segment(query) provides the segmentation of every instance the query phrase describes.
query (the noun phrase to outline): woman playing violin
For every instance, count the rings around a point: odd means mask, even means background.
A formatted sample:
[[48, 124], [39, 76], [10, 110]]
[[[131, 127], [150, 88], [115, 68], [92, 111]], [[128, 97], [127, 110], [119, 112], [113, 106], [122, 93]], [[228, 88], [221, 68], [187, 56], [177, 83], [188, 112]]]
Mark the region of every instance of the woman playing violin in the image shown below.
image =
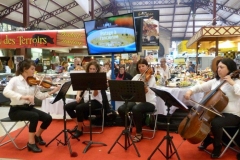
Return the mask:
[[[137, 67], [136, 69], [139, 74], [135, 75], [132, 80], [133, 81], [135, 80], [136, 81], [140, 80], [144, 81], [145, 85], [145, 90], [146, 102], [140, 102], [142, 103], [134, 102], [128, 102], [128, 107], [130, 112], [131, 110], [133, 114], [133, 118], [136, 128], [136, 134], [133, 140], [135, 142], [139, 142], [143, 138], [142, 131], [142, 122], [144, 117], [143, 114], [149, 112], [153, 112], [155, 108], [156, 102], [156, 98], [155, 93], [148, 87], [155, 87], [156, 85], [155, 77], [152, 74], [148, 69], [149, 67], [148, 62], [144, 59], [140, 59], [137, 63]], [[119, 115], [121, 116], [121, 117], [124, 122], [125, 119], [125, 110], [126, 108], [125, 103], [118, 108]]]
[[222, 128], [227, 126], [231, 126], [238, 125], [240, 122], [240, 81], [238, 78], [239, 76], [232, 78], [229, 74], [237, 70], [237, 67], [235, 62], [231, 59], [227, 58], [223, 58], [217, 62], [217, 70], [216, 74], [215, 79], [210, 80], [202, 84], [194, 86], [190, 90], [186, 92], [185, 97], [188, 101], [190, 98], [192, 94], [199, 92], [207, 92], [212, 90], [218, 86], [221, 82], [226, 81], [220, 88], [225, 94], [228, 98], [228, 103], [227, 105], [222, 112], [223, 116], [224, 117], [217, 116], [212, 120], [211, 125], [211, 130], [213, 137], [213, 138], [208, 135], [201, 144], [198, 148], [201, 150], [205, 149], [211, 144], [213, 144], [213, 150], [211, 156], [213, 158], [217, 158], [220, 156], [221, 152], [222, 144], [221, 145], [223, 132]]
[[[35, 108], [34, 107], [34, 97], [42, 100], [49, 97], [60, 89], [60, 86], [56, 87], [51, 91], [42, 93], [37, 86], [30, 86], [27, 82], [27, 77], [33, 76], [35, 71], [35, 63], [30, 60], [24, 60], [19, 62], [15, 77], [11, 78], [8, 84], [3, 91], [3, 95], [11, 99], [9, 114], [10, 119], [15, 120], [25, 120], [30, 122], [29, 129], [29, 133], [27, 146], [28, 150], [35, 152], [41, 152], [42, 150], [37, 146], [37, 142], [40, 145], [44, 145], [46, 144], [41, 136], [44, 130], [48, 128], [53, 118], [48, 114]], [[43, 121], [39, 128], [36, 132], [38, 121]]]

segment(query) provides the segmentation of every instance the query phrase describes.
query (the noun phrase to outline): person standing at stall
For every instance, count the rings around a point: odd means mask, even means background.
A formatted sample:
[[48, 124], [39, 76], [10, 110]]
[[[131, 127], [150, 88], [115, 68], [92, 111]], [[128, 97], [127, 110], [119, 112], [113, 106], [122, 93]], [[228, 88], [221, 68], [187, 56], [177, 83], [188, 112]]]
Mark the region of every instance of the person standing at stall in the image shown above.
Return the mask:
[[[42, 100], [49, 97], [60, 89], [60, 86], [55, 87], [52, 91], [42, 93], [36, 85], [34, 86], [28, 84], [27, 78], [33, 76], [35, 71], [35, 63], [32, 61], [27, 59], [20, 62], [19, 63], [17, 68], [15, 77], [11, 78], [9, 82], [3, 91], [3, 95], [11, 100], [10, 105], [9, 116], [11, 120], [24, 121], [29, 121], [30, 123], [29, 127], [28, 140], [27, 147], [29, 151], [38, 152], [42, 152], [42, 150], [37, 146], [37, 142], [40, 145], [44, 145], [46, 144], [41, 136], [43, 132], [47, 129], [50, 124], [53, 118], [48, 114], [38, 109], [34, 108], [34, 97]], [[39, 128], [36, 132], [38, 121], [43, 121]]]
[[79, 58], [74, 58], [74, 64], [72, 65], [68, 68], [68, 72], [72, 71], [70, 70], [75, 70], [77, 68], [81, 68], [78, 70], [81, 70], [82, 69], [81, 64], [81, 59]]
[[[128, 102], [127, 107], [128, 109], [129, 107], [129, 111], [132, 111], [133, 116], [133, 120], [136, 127], [136, 134], [134, 138], [133, 139], [134, 142], [140, 142], [143, 137], [142, 132], [142, 122], [144, 117], [144, 113], [149, 112], [153, 112], [155, 108], [156, 102], [156, 98], [155, 93], [149, 88], [152, 87], [156, 87], [156, 84], [155, 77], [152, 75], [151, 68], [149, 69], [150, 66], [149, 66], [147, 61], [145, 59], [141, 59], [136, 63], [137, 67], [136, 69], [138, 73], [141, 73], [133, 77], [132, 81], [143, 81], [145, 84], [145, 88], [146, 102], [140, 102], [142, 103], [136, 102]], [[118, 108], [118, 112], [123, 121], [125, 121], [125, 115], [126, 105], [124, 104]]]
[[214, 117], [212, 121], [211, 122], [211, 128], [212, 137], [210, 134], [204, 139], [202, 143], [198, 148], [201, 150], [205, 149], [211, 144], [213, 144], [213, 150], [211, 156], [211, 158], [217, 158], [220, 156], [222, 147], [222, 138], [223, 132], [222, 128], [228, 126], [234, 126], [239, 124], [240, 122], [240, 86], [239, 73], [235, 76], [231, 77], [230, 74], [237, 70], [237, 66], [236, 64], [232, 59], [228, 58], [223, 58], [223, 59], [217, 61], [217, 70], [215, 78], [204, 83], [195, 86], [188, 90], [185, 95], [185, 99], [189, 100], [194, 93], [203, 92], [208, 92], [214, 89], [220, 85], [221, 83], [225, 81], [225, 83], [221, 86], [220, 87], [221, 90], [228, 99], [228, 101], [227, 105], [222, 112], [223, 117], [218, 116]]
[[165, 80], [169, 79], [170, 77], [171, 79], [171, 75], [170, 70], [167, 64], [166, 63], [166, 58], [163, 58], [159, 61], [161, 62], [159, 70], [160, 72], [161, 77], [164, 77]]
[[129, 66], [127, 72], [133, 77], [138, 73], [137, 70], [137, 66], [138, 58], [137, 54], [133, 54], [132, 57], [132, 62]]

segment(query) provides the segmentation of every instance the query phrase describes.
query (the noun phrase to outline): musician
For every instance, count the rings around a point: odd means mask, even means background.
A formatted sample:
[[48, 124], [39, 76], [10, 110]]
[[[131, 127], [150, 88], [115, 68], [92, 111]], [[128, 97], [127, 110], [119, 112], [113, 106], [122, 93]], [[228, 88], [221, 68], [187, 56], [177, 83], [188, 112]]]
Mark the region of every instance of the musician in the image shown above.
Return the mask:
[[[147, 76], [147, 71], [145, 74], [143, 73], [150, 67], [145, 59], [140, 59], [137, 63], [137, 67], [136, 69], [138, 73], [141, 73], [133, 77], [132, 81], [136, 81], [141, 80], [145, 82], [145, 88], [146, 102], [140, 102], [142, 103], [136, 102], [128, 102], [128, 105], [129, 111], [132, 111], [133, 117], [134, 122], [136, 127], [136, 134], [134, 138], [133, 139], [134, 142], [140, 142], [143, 137], [142, 130], [142, 122], [144, 117], [143, 114], [147, 112], [153, 112], [155, 108], [156, 102], [156, 98], [155, 93], [148, 87], [156, 87], [156, 83], [155, 78], [152, 74], [153, 73], [148, 73], [148, 74], [151, 74]], [[125, 120], [125, 110], [126, 108], [125, 103], [118, 108], [118, 112], [123, 121]], [[149, 76], [150, 77], [149, 80], [146, 80], [146, 77]]]
[[125, 65], [120, 65], [119, 68], [119, 73], [116, 74], [115, 77], [116, 75], [116, 80], [131, 80], [133, 78], [130, 74], [125, 71]]
[[[74, 136], [72, 137], [73, 139], [76, 138], [80, 137], [83, 133], [83, 121], [85, 117], [88, 117], [89, 113], [89, 102], [88, 104], [89, 98], [89, 92], [87, 91], [83, 92], [85, 93], [81, 95], [82, 91], [79, 91], [77, 92], [76, 101], [69, 103], [65, 105], [65, 109], [71, 118], [76, 122], [76, 126], [72, 131]], [[91, 92], [91, 109], [93, 110], [98, 108], [102, 108], [102, 98], [101, 91], [99, 90], [94, 90], [92, 91]], [[89, 73], [99, 73], [100, 71], [100, 66], [96, 61], [92, 61], [88, 63], [86, 67], [86, 72]]]
[[231, 59], [227, 58], [223, 58], [217, 62], [217, 70], [215, 78], [204, 83], [193, 87], [189, 90], [186, 92], [185, 97], [188, 101], [190, 98], [192, 94], [199, 92], [207, 92], [212, 90], [218, 86], [221, 82], [226, 81], [220, 88], [223, 92], [228, 98], [228, 103], [224, 110], [223, 109], [222, 113], [224, 117], [217, 116], [212, 120], [211, 125], [211, 130], [213, 137], [212, 139], [209, 134], [208, 136], [207, 136], [198, 148], [201, 150], [206, 149], [209, 145], [213, 143], [214, 148], [211, 155], [212, 158], [217, 158], [221, 155], [222, 144], [221, 144], [223, 132], [222, 128], [227, 126], [238, 125], [240, 122], [240, 81], [237, 75], [237, 77], [232, 78], [229, 74], [237, 70], [237, 67], [235, 62]]
[[[9, 116], [11, 120], [24, 121], [30, 121], [27, 147], [29, 151], [38, 152], [42, 152], [42, 149], [39, 148], [36, 143], [40, 145], [46, 145], [45, 141], [43, 140], [41, 136], [44, 130], [48, 128], [53, 118], [48, 114], [40, 110], [34, 108], [34, 97], [42, 100], [49, 97], [60, 89], [60, 85], [56, 87], [51, 91], [43, 93], [39, 90], [38, 86], [30, 86], [27, 81], [27, 77], [33, 76], [35, 71], [35, 63], [32, 61], [27, 59], [19, 62], [16, 72], [16, 76], [10, 79], [8, 85], [4, 88], [3, 92], [4, 96], [5, 96], [11, 99], [10, 105]], [[38, 121], [43, 121], [39, 128], [36, 132]]]

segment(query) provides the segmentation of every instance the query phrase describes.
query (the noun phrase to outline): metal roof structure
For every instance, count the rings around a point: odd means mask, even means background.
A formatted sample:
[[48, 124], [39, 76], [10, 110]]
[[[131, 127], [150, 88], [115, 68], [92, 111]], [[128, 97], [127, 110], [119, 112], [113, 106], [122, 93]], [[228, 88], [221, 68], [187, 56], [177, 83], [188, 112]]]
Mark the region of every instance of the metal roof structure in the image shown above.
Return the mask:
[[[217, 0], [215, 9], [214, 0], [89, 0], [89, 7], [91, 13], [91, 8], [94, 8], [94, 18], [103, 17], [109, 17], [109, 16], [127, 13], [135, 11], [150, 10], [159, 10], [160, 14], [160, 27], [170, 33], [172, 41], [178, 41], [191, 38], [194, 34], [204, 26], [212, 26], [216, 21], [216, 26], [233, 26], [240, 25], [240, 0]], [[84, 11], [75, 0], [4, 0], [0, 0], [0, 17], [1, 22], [10, 24], [21, 27], [23, 26], [23, 1], [29, 1], [29, 24], [28, 29], [32, 30], [43, 29], [51, 30], [56, 29], [76, 29], [83, 28], [83, 22], [92, 19], [92, 16]], [[213, 14], [216, 9], [216, 16], [214, 18]], [[93, 7], [92, 6], [91, 2], [93, 2]]]

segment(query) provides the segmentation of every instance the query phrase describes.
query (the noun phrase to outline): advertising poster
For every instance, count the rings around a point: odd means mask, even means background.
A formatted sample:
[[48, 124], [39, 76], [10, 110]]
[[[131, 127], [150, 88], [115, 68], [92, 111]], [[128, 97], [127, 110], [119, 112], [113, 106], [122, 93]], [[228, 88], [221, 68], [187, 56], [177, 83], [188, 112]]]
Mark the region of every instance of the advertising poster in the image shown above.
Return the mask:
[[60, 47], [79, 47], [86, 46], [85, 33], [84, 29], [81, 29], [77, 30], [59, 30], [39, 31], [31, 31], [11, 32], [1, 32], [0, 35], [0, 48], [39, 48]]
[[159, 10], [145, 10], [143, 11], [135, 11], [134, 13], [134, 17], [142, 17], [143, 19], [143, 24], [142, 41], [142, 46], [159, 46]]

